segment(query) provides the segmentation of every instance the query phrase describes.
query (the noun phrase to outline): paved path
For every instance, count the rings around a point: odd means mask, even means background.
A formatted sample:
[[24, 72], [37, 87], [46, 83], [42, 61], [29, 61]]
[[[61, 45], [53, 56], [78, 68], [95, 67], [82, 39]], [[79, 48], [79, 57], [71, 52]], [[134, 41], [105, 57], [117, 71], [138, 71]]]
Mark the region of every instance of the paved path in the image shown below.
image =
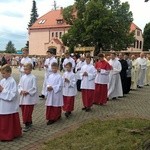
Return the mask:
[[[45, 141], [50, 138], [51, 138], [67, 129], [84, 121], [91, 118], [95, 118], [98, 117], [103, 119], [108, 118], [132, 117], [138, 117], [150, 119], [150, 87], [145, 87], [134, 92], [133, 90], [127, 97], [114, 101], [109, 101], [107, 105], [108, 106], [93, 106], [92, 112], [84, 112], [81, 110], [82, 106], [81, 100], [81, 96], [79, 93], [76, 99], [75, 108], [75, 110], [71, 118], [67, 119], [62, 114], [62, 119], [60, 120], [56, 123], [50, 126], [46, 126], [45, 113], [45, 109], [44, 100], [39, 100], [38, 104], [35, 107], [34, 113], [33, 116], [33, 127], [29, 132], [25, 133], [23, 133], [23, 137], [21, 138], [15, 139], [14, 141], [10, 142], [0, 142], [0, 150], [37, 150], [42, 148], [38, 147]], [[39, 91], [41, 91], [43, 79], [43, 76], [44, 72], [42, 71], [33, 71], [33, 73], [37, 76], [38, 80]], [[19, 76], [19, 75], [16, 69], [14, 69], [13, 74], [13, 75], [18, 82]]]

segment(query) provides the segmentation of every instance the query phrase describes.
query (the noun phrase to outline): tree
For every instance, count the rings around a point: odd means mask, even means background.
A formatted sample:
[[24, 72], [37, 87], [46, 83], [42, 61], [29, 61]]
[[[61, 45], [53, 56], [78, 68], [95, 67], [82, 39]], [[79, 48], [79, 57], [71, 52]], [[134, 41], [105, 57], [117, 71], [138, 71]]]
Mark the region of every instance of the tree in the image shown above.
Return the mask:
[[27, 45], [24, 47], [29, 48], [29, 41], [27, 41], [25, 45]]
[[144, 42], [143, 49], [147, 51], [150, 49], [150, 23], [147, 23], [149, 24], [145, 24], [147, 25], [145, 26], [143, 36], [144, 34], [143, 38], [144, 36]]
[[[132, 12], [129, 11], [129, 5], [127, 2], [123, 3], [120, 2], [120, 0], [76, 0], [74, 7], [76, 7], [77, 16], [67, 34], [64, 35], [62, 39], [65, 45], [70, 47], [75, 46], [81, 45], [82, 46], [94, 46], [95, 48], [95, 54], [99, 53], [100, 49], [104, 50], [108, 50], [112, 49], [117, 50], [125, 49], [131, 44], [134, 42], [134, 34], [130, 32], [130, 26], [133, 20], [132, 16]], [[68, 14], [69, 17], [72, 14]], [[71, 13], [71, 10], [70, 12], [67, 13]]]
[[15, 48], [13, 43], [11, 42], [13, 41], [9, 41], [7, 45], [6, 44], [6, 48], [5, 52], [8, 53], [16, 53], [16, 48]]
[[37, 1], [33, 0], [33, 4], [31, 12], [30, 23], [29, 21], [28, 27], [31, 27], [35, 22], [38, 18], [37, 7], [36, 6], [36, 2]]

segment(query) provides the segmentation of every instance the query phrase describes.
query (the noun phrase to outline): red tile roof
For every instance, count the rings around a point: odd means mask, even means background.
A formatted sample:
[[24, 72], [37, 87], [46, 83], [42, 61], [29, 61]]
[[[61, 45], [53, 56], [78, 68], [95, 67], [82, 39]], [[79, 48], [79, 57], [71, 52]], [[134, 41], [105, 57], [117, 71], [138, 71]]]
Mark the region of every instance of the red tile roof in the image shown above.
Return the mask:
[[63, 43], [58, 39], [53, 39], [54, 42], [59, 45], [63, 45]]
[[135, 29], [141, 30], [138, 26], [133, 23], [131, 23], [130, 30], [131, 32], [137, 30]]
[[54, 10], [50, 11], [41, 17], [39, 18], [38, 19], [30, 28], [31, 29], [38, 29], [53, 28], [59, 28], [66, 27], [70, 27], [70, 25], [69, 25], [63, 20], [63, 23], [62, 24], [58, 24], [57, 21], [58, 20], [63, 19], [63, 15], [62, 14], [63, 9], [62, 8], [58, 10]]

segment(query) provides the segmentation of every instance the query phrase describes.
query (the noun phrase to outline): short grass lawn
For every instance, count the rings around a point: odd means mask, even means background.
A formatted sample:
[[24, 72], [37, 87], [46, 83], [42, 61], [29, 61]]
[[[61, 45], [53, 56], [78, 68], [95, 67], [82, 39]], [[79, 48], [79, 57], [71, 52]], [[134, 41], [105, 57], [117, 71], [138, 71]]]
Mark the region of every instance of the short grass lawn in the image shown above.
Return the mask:
[[150, 150], [150, 120], [140, 119], [135, 119], [131, 118], [133, 119], [123, 119], [111, 120], [103, 121], [96, 119], [98, 120], [92, 120], [89, 122], [82, 125], [77, 129], [68, 133], [67, 133], [60, 137], [58, 137], [45, 143], [43, 147], [43, 150]]

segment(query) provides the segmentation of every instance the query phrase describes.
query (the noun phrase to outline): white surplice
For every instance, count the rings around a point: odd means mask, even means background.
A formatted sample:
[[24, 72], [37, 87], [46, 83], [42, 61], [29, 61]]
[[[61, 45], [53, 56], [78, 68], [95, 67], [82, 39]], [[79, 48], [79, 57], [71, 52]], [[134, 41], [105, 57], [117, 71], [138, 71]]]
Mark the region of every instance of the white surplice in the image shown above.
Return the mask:
[[131, 89], [137, 89], [138, 76], [139, 70], [139, 66], [137, 60], [135, 59], [136, 60], [132, 60], [132, 64], [131, 77]]
[[98, 84], [108, 84], [109, 82], [109, 76], [110, 70], [101, 69], [101, 70], [99, 73], [98, 71], [95, 79], [95, 83]]
[[[77, 92], [76, 80], [76, 76], [75, 75], [72, 71], [70, 72], [66, 71], [63, 75], [63, 95], [66, 96], [76, 96]], [[69, 84], [68, 82], [65, 82], [65, 78], [66, 78], [69, 80]]]
[[48, 68], [44, 67], [45, 71], [44, 80], [42, 90], [42, 95], [45, 95], [46, 89], [46, 81], [48, 77], [52, 72], [51, 67], [52, 63], [55, 63], [53, 62], [57, 63], [57, 61], [55, 57], [50, 57], [52, 58], [48, 58], [44, 61], [46, 62], [43, 64], [48, 66]]
[[150, 60], [148, 58], [147, 61], [147, 67], [146, 72], [145, 85], [150, 85]]
[[112, 70], [111, 70], [109, 75], [109, 79], [108, 90], [109, 88], [108, 93], [108, 98], [111, 98], [109, 99], [116, 97], [121, 97], [123, 96], [122, 85], [120, 75], [120, 73], [122, 69], [121, 63], [117, 60], [117, 58], [113, 60], [111, 59], [108, 63], [112, 66]]
[[38, 99], [38, 93], [37, 82], [36, 77], [32, 74], [26, 75], [26, 74], [22, 76], [18, 85], [18, 90], [20, 95], [21, 91], [25, 91], [30, 93], [29, 94], [25, 96], [21, 95], [19, 96], [20, 100], [20, 105], [33, 105], [37, 103]]
[[2, 92], [0, 92], [0, 114], [12, 114], [18, 112], [19, 104], [19, 100], [17, 98], [17, 93], [18, 93], [16, 81], [12, 78], [14, 77], [10, 77], [6, 79], [5, 78], [0, 81], [0, 85], [4, 88]]
[[24, 65], [28, 63], [31, 63], [33, 67], [33, 62], [31, 58], [27, 57], [23, 57], [21, 60], [21, 67], [19, 67], [20, 75], [21, 76], [25, 75], [24, 74]]
[[52, 91], [48, 91], [47, 89], [46, 93], [46, 101], [45, 105], [48, 106], [53, 106], [58, 107], [63, 106], [63, 95], [62, 91], [63, 85], [63, 81], [62, 76], [58, 73], [54, 73], [50, 74], [48, 78], [46, 83], [46, 87], [47, 87], [51, 86], [53, 89]]
[[70, 62], [72, 65], [72, 69], [76, 68], [75, 67], [75, 60], [73, 58], [69, 57], [70, 58], [65, 58], [63, 62], [63, 68], [65, 71], [65, 65]]
[[80, 73], [82, 66], [86, 64], [86, 62], [84, 61], [79, 61], [77, 64], [75, 69], [76, 75], [77, 80], [80, 80]]
[[[95, 88], [95, 83], [96, 71], [95, 67], [91, 64], [84, 64], [86, 65], [82, 66], [80, 74], [81, 82], [81, 89], [90, 89], [94, 90]], [[84, 72], [87, 72], [88, 76], [83, 76]]]
[[143, 87], [144, 85], [145, 78], [146, 74], [147, 65], [147, 61], [146, 58], [143, 58], [139, 57], [138, 59], [137, 57], [137, 61], [139, 66], [139, 73], [138, 82], [138, 86]]

